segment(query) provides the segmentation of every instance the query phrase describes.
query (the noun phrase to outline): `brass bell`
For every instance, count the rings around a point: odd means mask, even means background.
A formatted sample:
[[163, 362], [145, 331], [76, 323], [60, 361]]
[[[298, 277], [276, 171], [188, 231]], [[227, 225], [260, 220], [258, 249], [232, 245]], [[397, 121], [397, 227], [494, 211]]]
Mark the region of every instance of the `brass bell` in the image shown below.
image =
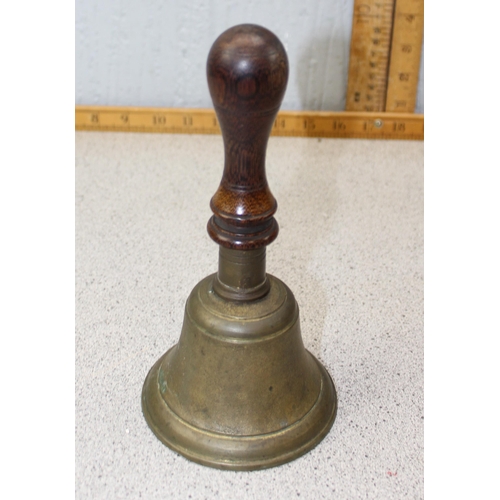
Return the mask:
[[214, 214], [208, 223], [208, 234], [220, 246], [218, 272], [205, 278], [195, 286], [186, 303], [184, 321], [179, 341], [154, 364], [145, 380], [142, 396], [143, 413], [150, 428], [164, 444], [193, 461], [220, 469], [249, 470], [267, 468], [288, 462], [304, 454], [320, 442], [330, 429], [336, 416], [337, 404], [336, 392], [329, 374], [313, 355], [304, 348], [300, 330], [298, 305], [291, 291], [282, 281], [265, 272], [266, 248], [278, 235], [278, 225], [274, 217], [278, 205], [268, 186], [265, 171], [265, 156], [268, 139], [285, 92], [288, 76], [288, 61], [284, 47], [274, 34], [259, 26], [246, 24], [233, 27], [218, 37], [209, 53], [207, 65], [208, 85], [223, 135], [225, 159], [222, 181], [210, 204]]

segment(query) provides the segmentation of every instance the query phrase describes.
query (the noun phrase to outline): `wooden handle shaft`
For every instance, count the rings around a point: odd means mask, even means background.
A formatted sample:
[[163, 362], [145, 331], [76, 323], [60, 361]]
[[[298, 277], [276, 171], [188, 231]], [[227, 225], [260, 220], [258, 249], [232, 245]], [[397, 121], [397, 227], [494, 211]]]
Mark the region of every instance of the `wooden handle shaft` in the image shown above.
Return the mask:
[[219, 187], [211, 201], [211, 208], [214, 214], [207, 225], [210, 237], [223, 247], [242, 250], [255, 249], [271, 243], [278, 235], [278, 225], [273, 216], [277, 208], [277, 203], [268, 186], [265, 170], [265, 158], [268, 138], [285, 92], [288, 76], [288, 61], [284, 47], [275, 35], [266, 29], [259, 26], [246, 24], [233, 27], [220, 35], [211, 48], [207, 63], [207, 74], [209, 89], [221, 128], [225, 151], [225, 162], [223, 176]]

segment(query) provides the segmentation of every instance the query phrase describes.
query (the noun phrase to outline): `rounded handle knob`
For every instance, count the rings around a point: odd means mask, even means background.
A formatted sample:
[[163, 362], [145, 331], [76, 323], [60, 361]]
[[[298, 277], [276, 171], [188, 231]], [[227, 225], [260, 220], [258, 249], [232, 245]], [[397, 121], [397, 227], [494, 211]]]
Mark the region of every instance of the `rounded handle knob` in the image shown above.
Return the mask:
[[244, 23], [229, 29], [219, 36], [211, 48], [207, 63], [207, 74], [209, 89], [222, 132], [225, 152], [225, 164], [221, 183], [210, 204], [214, 214], [208, 224], [208, 232], [211, 238], [223, 247], [241, 250], [248, 250], [262, 247], [272, 242], [278, 234], [278, 225], [273, 216], [277, 208], [277, 203], [268, 186], [265, 171], [265, 156], [268, 139], [285, 92], [288, 76], [288, 62], [285, 50], [278, 38], [271, 31], [259, 26]]

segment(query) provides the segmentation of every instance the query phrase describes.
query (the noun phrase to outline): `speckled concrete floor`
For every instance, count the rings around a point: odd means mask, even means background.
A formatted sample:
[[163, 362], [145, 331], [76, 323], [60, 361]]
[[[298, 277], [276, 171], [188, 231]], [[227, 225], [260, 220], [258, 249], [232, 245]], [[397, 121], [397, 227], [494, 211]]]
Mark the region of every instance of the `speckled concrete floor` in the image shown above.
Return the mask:
[[222, 174], [223, 154], [221, 137], [80, 132], [76, 134], [76, 495], [77, 499], [237, 499], [382, 499], [423, 498], [423, 142], [285, 138], [271, 138], [268, 149], [267, 169], [269, 183], [279, 205], [276, 217], [281, 227], [277, 241], [268, 247], [268, 272], [282, 279], [293, 291], [301, 309], [302, 334], [306, 347], [325, 364], [335, 383], [339, 398], [338, 416], [329, 435], [309, 454], [281, 467], [257, 472], [218, 471], [192, 463], [163, 446], [147, 427], [141, 412], [140, 398], [143, 381], [151, 365], [179, 338], [185, 301], [196, 282], [216, 270], [218, 249], [206, 234], [205, 225], [211, 213], [208, 205]]

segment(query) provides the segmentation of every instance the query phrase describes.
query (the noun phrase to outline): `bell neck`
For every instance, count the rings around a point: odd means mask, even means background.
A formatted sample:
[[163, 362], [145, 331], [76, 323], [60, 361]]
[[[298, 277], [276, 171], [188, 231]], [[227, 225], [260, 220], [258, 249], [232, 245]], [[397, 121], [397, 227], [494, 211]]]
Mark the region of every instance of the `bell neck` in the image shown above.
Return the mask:
[[237, 250], [226, 248], [219, 246], [219, 266], [217, 275], [214, 281], [213, 288], [218, 295], [226, 299], [240, 301], [256, 300], [263, 297], [268, 293], [270, 286], [269, 281], [266, 275], [266, 248], [264, 247], [252, 250]]

